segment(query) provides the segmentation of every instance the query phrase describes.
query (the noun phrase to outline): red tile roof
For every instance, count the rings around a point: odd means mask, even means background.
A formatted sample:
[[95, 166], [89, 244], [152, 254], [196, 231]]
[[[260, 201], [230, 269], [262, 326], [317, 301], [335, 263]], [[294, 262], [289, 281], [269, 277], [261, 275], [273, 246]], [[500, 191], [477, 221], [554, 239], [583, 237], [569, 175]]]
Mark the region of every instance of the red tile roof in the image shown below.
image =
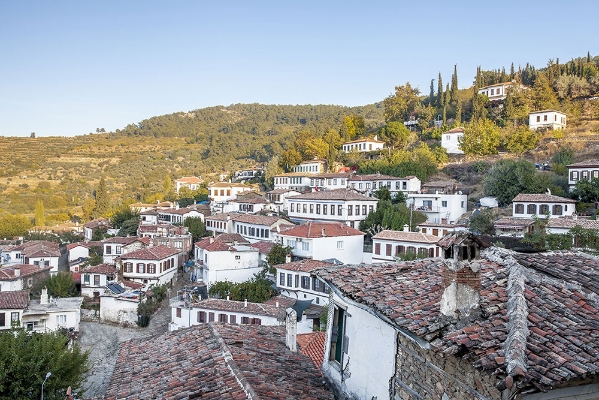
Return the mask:
[[359, 201], [365, 201], [378, 202], [378, 198], [368, 197], [363, 195], [351, 189], [345, 189], [337, 189], [321, 191], [312, 192], [290, 197], [288, 199], [293, 201], [300, 200], [328, 200]]
[[285, 332], [283, 327], [250, 325], [202, 324], [162, 335], [128, 341], [121, 345], [115, 369], [105, 397], [107, 400], [126, 399], [182, 399], [195, 398], [218, 399], [241, 399], [258, 398], [275, 400], [300, 399], [333, 399], [333, 395], [323, 387], [320, 374], [309, 358], [302, 354], [288, 350], [285, 345]]
[[194, 176], [189, 176], [191, 177], [183, 177], [176, 180], [175, 181], [175, 182], [188, 183], [202, 183], [203, 181], [203, 180], [199, 178]]
[[[0, 269], [0, 281], [10, 281], [19, 279], [21, 277], [25, 277], [46, 271], [50, 271], [52, 268], [51, 266], [41, 267], [36, 265], [22, 264], [15, 264], [17, 265], [5, 266]], [[17, 268], [19, 271], [19, 276], [14, 275]]]
[[594, 220], [579, 218], [571, 218], [564, 217], [560, 218], [550, 218], [547, 222], [547, 228], [561, 228], [570, 229], [576, 226], [580, 226], [585, 229], [590, 229], [599, 230], [599, 220]]
[[567, 168], [571, 168], [588, 167], [599, 167], [599, 159], [589, 159], [591, 160], [587, 160], [580, 162], [567, 165]]
[[88, 244], [80, 242], [76, 242], [78, 243], [73, 243], [66, 245], [66, 249], [69, 250], [71, 250], [77, 247], [80, 247], [89, 248]]
[[442, 133], [444, 134], [451, 134], [460, 133], [464, 133], [464, 128], [460, 127], [456, 127], [456, 128], [451, 129], [445, 132]]
[[548, 194], [518, 194], [511, 202], [535, 202], [558, 203], [575, 203], [578, 201], [571, 199], [565, 198]]
[[157, 246], [154, 246], [142, 249], [125, 254], [121, 256], [122, 260], [134, 259], [145, 260], [161, 260], [171, 256], [179, 254], [180, 250], [161, 245]]
[[335, 265], [332, 263], [308, 259], [301, 260], [277, 265], [277, 269], [287, 270], [288, 271], [311, 272], [321, 268], [329, 267], [333, 267]]
[[300, 352], [310, 358], [314, 364], [316, 368], [320, 369], [323, 363], [324, 357], [326, 333], [324, 332], [311, 332], [313, 333], [299, 334], [297, 336], [297, 341], [298, 347]]
[[272, 249], [275, 245], [275, 243], [270, 241], [260, 241], [249, 245], [252, 247], [258, 249], [261, 254], [263, 254], [268, 255]]
[[80, 272], [83, 273], [94, 273], [101, 274], [112, 275], [116, 274], [117, 270], [114, 266], [106, 264], [98, 264], [100, 265], [86, 267], [85, 269]]
[[104, 240], [102, 243], [113, 244], [111, 243], [126, 245], [132, 243], [136, 241], [140, 241], [141, 239], [140, 238], [135, 236], [129, 237], [122, 237], [116, 236]]
[[96, 219], [82, 225], [86, 228], [93, 229], [100, 227], [110, 227], [111, 225], [110, 221], [109, 220], [101, 219]]
[[431, 259], [402, 263], [354, 266], [318, 270], [316, 274], [336, 287], [343, 295], [367, 306], [387, 317], [398, 328], [412, 333], [429, 342], [433, 350], [448, 356], [453, 355], [496, 377], [499, 385], [505, 384], [506, 377], [519, 381], [518, 386], [523, 389], [544, 391], [590, 377], [596, 380], [599, 373], [599, 307], [596, 294], [599, 289], [599, 259], [579, 253], [521, 255], [508, 250], [492, 247], [483, 252], [480, 261], [480, 314], [457, 324], [455, 320], [440, 313], [440, 302], [444, 287], [441, 278], [442, 261]]
[[365, 174], [363, 175], [353, 175], [350, 177], [350, 181], [371, 181], [386, 180], [384, 181], [392, 180], [405, 179], [409, 179], [413, 178], [412, 176], [406, 177], [400, 177], [378, 174]]
[[409, 232], [389, 230], [383, 230], [372, 237], [372, 239], [391, 240], [407, 242], [425, 243], [430, 244], [434, 244], [438, 242], [440, 238], [436, 236], [431, 235], [418, 232]]
[[0, 292], [0, 309], [23, 309], [28, 306], [29, 302], [29, 292], [25, 290], [20, 291]]
[[239, 234], [235, 233], [236, 234], [221, 234], [215, 237], [208, 237], [204, 238], [200, 241], [195, 243], [195, 246], [203, 249], [209, 251], [236, 251], [236, 249], [232, 246], [237, 245], [251, 245], [244, 237]]
[[280, 306], [276, 308], [276, 304], [257, 303], [247, 302], [247, 306], [244, 301], [236, 301], [223, 299], [209, 298], [192, 304], [192, 307], [201, 309], [205, 309], [219, 311], [225, 311], [243, 313], [277, 318], [279, 320], [284, 321], [286, 314], [286, 309]]
[[145, 286], [141, 283], [125, 279], [121, 282], [121, 283], [126, 287], [134, 290], [143, 288]]
[[305, 238], [336, 237], [347, 236], [363, 236], [364, 233], [354, 228], [348, 226], [342, 223], [316, 222], [309, 222], [287, 229], [281, 230], [280, 234], [286, 236], [291, 236]]

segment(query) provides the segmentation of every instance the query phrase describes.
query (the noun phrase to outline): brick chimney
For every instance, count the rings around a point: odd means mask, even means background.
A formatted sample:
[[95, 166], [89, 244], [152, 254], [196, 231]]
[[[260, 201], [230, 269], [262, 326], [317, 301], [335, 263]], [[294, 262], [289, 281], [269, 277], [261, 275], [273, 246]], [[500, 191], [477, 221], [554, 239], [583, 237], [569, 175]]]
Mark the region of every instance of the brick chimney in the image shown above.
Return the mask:
[[466, 232], [452, 232], [443, 237], [439, 242], [439, 246], [444, 249], [444, 259], [441, 266], [442, 284], [444, 289], [440, 304], [441, 313], [449, 317], [461, 319], [477, 312], [480, 307], [480, 270], [482, 266], [480, 262], [480, 250], [485, 244], [473, 235]]

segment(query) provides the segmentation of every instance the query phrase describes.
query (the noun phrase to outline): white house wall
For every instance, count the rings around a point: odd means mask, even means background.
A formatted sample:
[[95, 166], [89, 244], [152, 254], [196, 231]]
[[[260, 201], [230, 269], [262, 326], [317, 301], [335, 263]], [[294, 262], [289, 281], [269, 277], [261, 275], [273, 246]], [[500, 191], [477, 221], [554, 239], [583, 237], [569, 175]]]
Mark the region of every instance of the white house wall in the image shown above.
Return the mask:
[[138, 318], [137, 309], [140, 301], [136, 299], [128, 299], [111, 296], [101, 296], [100, 309], [100, 322], [107, 322], [116, 323], [125, 326], [136, 325]]
[[[260, 265], [258, 251], [249, 251], [247, 252], [206, 252], [207, 258], [206, 262], [208, 269], [204, 268], [204, 281], [209, 285], [219, 281], [223, 281], [227, 280], [236, 283], [241, 283], [253, 278], [254, 274], [258, 273], [263, 269]], [[235, 259], [237, 255], [240, 259]]]
[[[367, 311], [341, 299], [338, 295], [332, 294], [332, 301], [329, 306], [327, 330], [325, 345], [325, 361], [321, 370], [334, 382], [351, 398], [364, 399], [390, 399], [389, 393], [390, 381], [395, 372], [396, 335], [395, 329]], [[349, 339], [347, 354], [344, 354], [344, 362], [343, 366], [351, 375], [341, 383], [340, 365], [334, 360], [329, 360], [333, 312], [334, 303], [346, 309], [347, 315], [344, 333]]]
[[[284, 325], [286, 321], [278, 321], [276, 317], [266, 316], [253, 314], [221, 310], [207, 309], [199, 307], [188, 308], [173, 306], [171, 309], [171, 329], [173, 328], [173, 324], [177, 329], [201, 324], [203, 323], [198, 322], [198, 312], [202, 311], [206, 312], [206, 318], [207, 322], [209, 313], [214, 313], [214, 322], [219, 322], [219, 314], [226, 314], [229, 322], [232, 315], [236, 317], [236, 324], [241, 324], [242, 317], [255, 318], [259, 318], [261, 322], [261, 325], [272, 326]], [[176, 316], [177, 312], [177, 308], [181, 308], [181, 316], [180, 318]]]
[[441, 142], [442, 147], [446, 149], [448, 154], [465, 154], [460, 148], [460, 140], [463, 136], [463, 133], [455, 134], [442, 134], [442, 144]]

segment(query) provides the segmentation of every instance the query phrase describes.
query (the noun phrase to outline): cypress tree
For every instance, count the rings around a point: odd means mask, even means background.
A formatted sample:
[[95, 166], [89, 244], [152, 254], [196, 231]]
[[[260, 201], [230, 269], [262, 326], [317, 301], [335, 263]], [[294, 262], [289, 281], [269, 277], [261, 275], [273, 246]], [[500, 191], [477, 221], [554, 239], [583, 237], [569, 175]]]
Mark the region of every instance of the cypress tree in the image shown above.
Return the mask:
[[43, 202], [41, 199], [38, 199], [36, 205], [34, 217], [35, 219], [35, 225], [38, 226], [45, 226], [45, 214]]
[[462, 106], [461, 101], [458, 101], [457, 104], [455, 121], [454, 124], [456, 127], [460, 125], [461, 124], [461, 120]]
[[450, 99], [452, 102], [457, 100], [458, 81], [457, 72], [457, 65], [458, 64], [454, 65], [454, 72], [452, 76]]
[[439, 71], [438, 77], [438, 81], [437, 98], [437, 107], [440, 108], [443, 106], [443, 86], [441, 74]]
[[98, 188], [96, 192], [95, 199], [95, 208], [93, 214], [94, 218], [97, 218], [103, 216], [108, 212], [109, 206], [109, 199], [108, 195], [105, 180], [103, 176], [100, 180]]
[[443, 125], [446, 125], [447, 123], [447, 107], [448, 106], [444, 105], [443, 110]]
[[590, 50], [587, 54], [587, 63], [591, 63], [592, 59], [591, 61]]
[[510, 71], [510, 79], [511, 81], [515, 79], [515, 73], [514, 64], [512, 61]]
[[450, 95], [449, 84], [446, 84], [446, 88], [444, 96], [444, 107], [447, 107], [449, 103], [450, 97]]
[[434, 102], [434, 79], [431, 79], [430, 87], [429, 100], [429, 105], [432, 106], [433, 106]]

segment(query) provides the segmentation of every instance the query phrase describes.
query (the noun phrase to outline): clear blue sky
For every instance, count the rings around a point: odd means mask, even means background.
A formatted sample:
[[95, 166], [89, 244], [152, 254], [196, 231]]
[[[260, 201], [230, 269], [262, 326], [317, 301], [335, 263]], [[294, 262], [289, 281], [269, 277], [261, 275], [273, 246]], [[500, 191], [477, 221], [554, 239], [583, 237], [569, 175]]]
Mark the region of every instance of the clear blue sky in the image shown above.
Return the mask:
[[539, 68], [545, 66], [550, 57], [566, 61], [574, 57], [599, 54], [598, 28], [599, 2], [576, 0], [569, 1], [539, 0], [490, 2], [486, 1], [280, 1], [52, 1], [2, 0], [0, 4], [0, 136], [27, 136], [34, 131], [39, 136], [69, 136], [86, 134], [100, 128], [114, 130], [156, 115], [234, 103], [363, 105], [380, 101], [393, 92], [395, 86], [408, 81], [428, 95], [430, 82], [440, 71], [445, 83], [450, 80], [454, 64], [458, 66], [459, 87], [470, 87], [478, 64], [485, 70], [529, 63]]

